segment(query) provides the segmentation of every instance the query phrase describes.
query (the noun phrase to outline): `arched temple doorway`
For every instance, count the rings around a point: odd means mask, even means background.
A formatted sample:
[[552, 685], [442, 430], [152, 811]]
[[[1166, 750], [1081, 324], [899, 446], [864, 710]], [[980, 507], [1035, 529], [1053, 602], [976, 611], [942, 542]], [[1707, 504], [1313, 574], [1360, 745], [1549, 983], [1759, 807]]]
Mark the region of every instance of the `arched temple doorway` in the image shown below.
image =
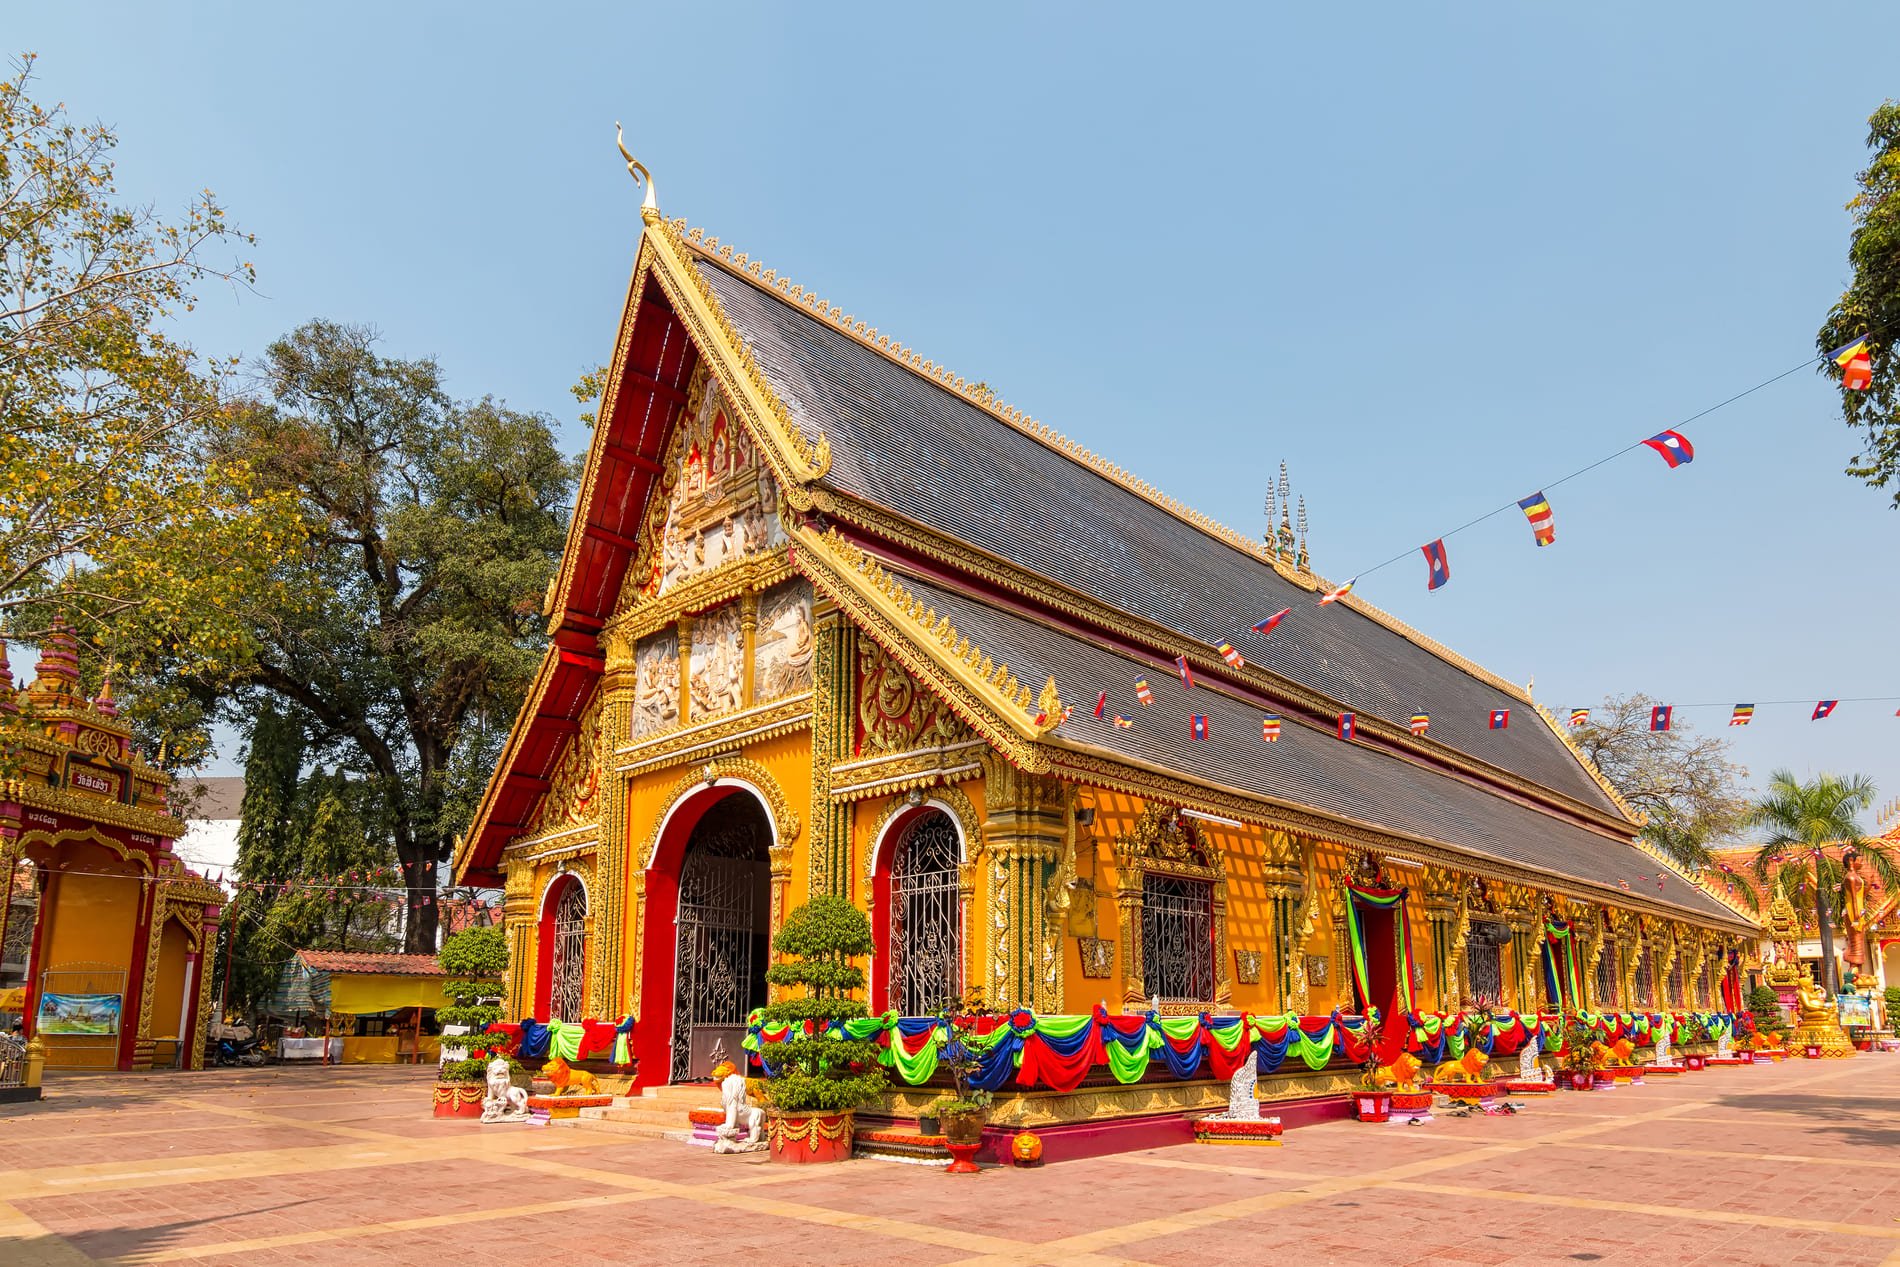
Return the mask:
[[673, 1000], [668, 1078], [673, 1083], [708, 1078], [717, 1048], [727, 1058], [740, 1059], [748, 1012], [766, 1002], [765, 970], [769, 962], [770, 881], [769, 850], [773, 827], [759, 802], [748, 794], [727, 794], [704, 812], [687, 837], [681, 864], [675, 920]]
[[955, 819], [941, 807], [927, 804], [895, 819], [878, 840], [872, 889], [874, 939], [878, 950], [872, 992], [875, 1010], [896, 1009], [902, 1016], [931, 1016], [962, 999], [964, 978], [961, 870], [964, 841]]

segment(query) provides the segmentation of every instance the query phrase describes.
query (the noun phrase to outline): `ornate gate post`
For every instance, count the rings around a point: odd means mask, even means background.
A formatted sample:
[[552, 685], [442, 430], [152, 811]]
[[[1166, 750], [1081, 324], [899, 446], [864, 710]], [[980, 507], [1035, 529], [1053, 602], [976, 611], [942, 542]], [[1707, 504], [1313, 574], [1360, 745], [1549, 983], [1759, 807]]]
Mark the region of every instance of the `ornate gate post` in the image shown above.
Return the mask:
[[1059, 783], [1020, 771], [993, 753], [986, 760], [984, 833], [990, 869], [989, 972], [985, 990], [991, 1006], [1035, 1008], [1051, 1004], [1043, 959], [1046, 948], [1044, 891], [1051, 870], [1060, 862], [1065, 834], [1066, 797]]
[[1423, 905], [1431, 929], [1437, 1010], [1444, 1012], [1456, 1012], [1459, 1000], [1456, 966], [1452, 955], [1463, 884], [1457, 874], [1443, 867], [1429, 865], [1424, 868], [1423, 887]]
[[533, 933], [536, 915], [533, 891], [533, 868], [519, 858], [504, 855], [504, 887], [503, 920], [509, 956], [508, 976], [506, 984], [506, 1016], [518, 1017], [532, 1015], [532, 968], [534, 952]]
[[852, 756], [856, 691], [856, 630], [835, 607], [814, 615], [814, 666], [813, 679], [811, 831], [809, 841], [809, 891], [812, 896], [833, 894], [850, 897], [852, 802], [835, 802], [831, 794], [831, 766]]
[[[1304, 935], [1298, 927], [1298, 914], [1304, 893], [1305, 880], [1301, 847], [1296, 839], [1285, 831], [1273, 830], [1266, 834], [1267, 856], [1262, 875], [1269, 903], [1273, 970], [1276, 1000], [1282, 1012], [1293, 1010], [1295, 958], [1304, 955]], [[1304, 975], [1301, 961], [1299, 996], [1304, 1007]]]
[[[595, 863], [596, 893], [590, 895], [593, 959], [588, 971], [588, 1012], [603, 1020], [618, 1020], [627, 1010], [625, 947], [628, 909], [626, 883], [631, 842], [627, 818], [627, 786], [624, 778], [612, 772], [614, 754], [629, 736], [636, 681], [634, 646], [621, 630], [612, 630], [604, 637], [605, 670], [598, 688], [602, 694], [594, 759], [600, 776], [602, 797], [597, 829]], [[583, 742], [586, 736], [576, 736], [574, 742]]]

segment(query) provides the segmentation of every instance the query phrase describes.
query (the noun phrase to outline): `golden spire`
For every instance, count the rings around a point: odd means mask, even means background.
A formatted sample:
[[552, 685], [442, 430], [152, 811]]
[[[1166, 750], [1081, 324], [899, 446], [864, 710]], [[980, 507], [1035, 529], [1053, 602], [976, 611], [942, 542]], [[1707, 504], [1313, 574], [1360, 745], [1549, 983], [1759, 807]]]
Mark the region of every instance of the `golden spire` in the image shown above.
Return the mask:
[[643, 221], [650, 224], [658, 221], [660, 217], [653, 180], [648, 169], [631, 154], [625, 145], [620, 123], [616, 120], [616, 142], [620, 153], [626, 163], [628, 172], [637, 184], [645, 187], [641, 211]]
[[1297, 511], [1298, 550], [1296, 564], [1300, 572], [1310, 572], [1310, 560], [1307, 547], [1308, 521], [1303, 494], [1298, 498]]

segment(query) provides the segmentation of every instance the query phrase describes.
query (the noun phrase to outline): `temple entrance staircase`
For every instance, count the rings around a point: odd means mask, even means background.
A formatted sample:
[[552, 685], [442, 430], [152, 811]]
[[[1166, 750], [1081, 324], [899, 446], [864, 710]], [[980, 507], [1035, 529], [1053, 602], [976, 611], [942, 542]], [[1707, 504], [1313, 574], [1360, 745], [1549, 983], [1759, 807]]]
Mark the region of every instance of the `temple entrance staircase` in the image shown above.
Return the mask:
[[645, 1088], [637, 1095], [616, 1097], [612, 1106], [581, 1109], [579, 1116], [561, 1124], [578, 1129], [652, 1138], [689, 1139], [693, 1129], [687, 1113], [694, 1109], [720, 1110], [719, 1088], [710, 1084], [681, 1084]]

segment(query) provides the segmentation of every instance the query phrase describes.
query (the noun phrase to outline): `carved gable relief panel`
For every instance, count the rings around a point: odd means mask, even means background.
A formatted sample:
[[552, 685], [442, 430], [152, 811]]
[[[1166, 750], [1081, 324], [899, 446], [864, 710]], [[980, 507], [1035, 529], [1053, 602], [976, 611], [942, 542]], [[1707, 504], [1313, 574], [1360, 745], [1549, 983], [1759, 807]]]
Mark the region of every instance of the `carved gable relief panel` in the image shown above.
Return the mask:
[[691, 675], [692, 718], [696, 721], [738, 709], [743, 703], [744, 648], [738, 603], [730, 602], [697, 618], [692, 626]]
[[755, 652], [753, 696], [754, 703], [765, 703], [811, 689], [814, 640], [812, 626], [812, 592], [808, 582], [800, 580], [786, 583], [763, 594], [759, 602]]
[[969, 738], [971, 733], [942, 700], [922, 688], [917, 681], [868, 637], [858, 641], [858, 714], [855, 741], [856, 755], [867, 756], [941, 746]]
[[657, 597], [686, 581], [727, 563], [783, 545], [787, 539], [778, 517], [778, 489], [741, 426], [736, 423], [719, 387], [701, 366], [689, 389], [688, 406], [675, 432], [646, 527], [649, 542], [643, 567], [633, 571], [641, 598]]
[[542, 798], [529, 824], [527, 834], [532, 836], [555, 832], [596, 822], [599, 817], [601, 772], [600, 715], [601, 701], [599, 693], [581, 716], [579, 731], [568, 739], [551, 775], [549, 791]]
[[671, 727], [678, 722], [679, 668], [679, 650], [677, 633], [670, 631], [642, 640], [636, 650], [637, 676], [632, 720], [630, 737], [642, 737]]

